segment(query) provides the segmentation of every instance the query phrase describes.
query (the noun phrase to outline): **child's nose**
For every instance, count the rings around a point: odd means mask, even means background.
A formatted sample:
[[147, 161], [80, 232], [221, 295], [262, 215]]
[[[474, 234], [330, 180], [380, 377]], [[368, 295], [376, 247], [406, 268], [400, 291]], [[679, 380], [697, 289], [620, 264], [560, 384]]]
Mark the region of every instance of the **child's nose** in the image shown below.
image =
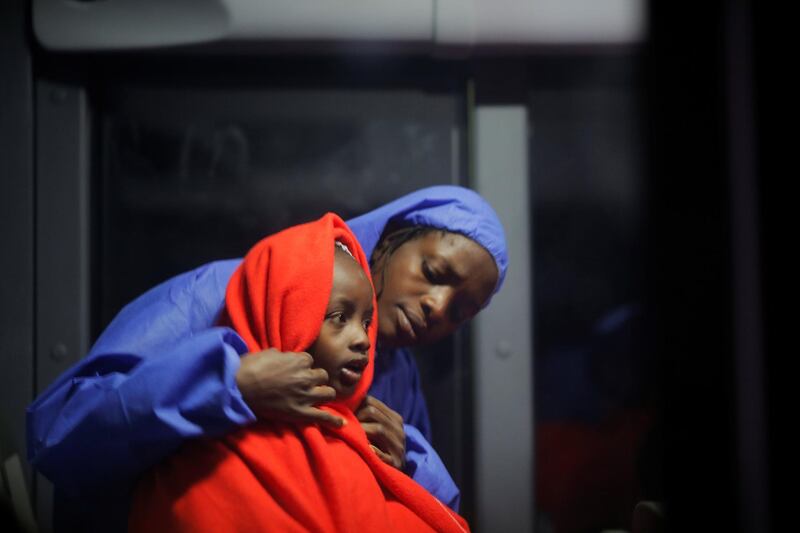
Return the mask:
[[369, 350], [370, 346], [369, 338], [365, 329], [361, 327], [355, 327], [353, 335], [349, 347], [352, 351], [360, 353], [365, 353]]

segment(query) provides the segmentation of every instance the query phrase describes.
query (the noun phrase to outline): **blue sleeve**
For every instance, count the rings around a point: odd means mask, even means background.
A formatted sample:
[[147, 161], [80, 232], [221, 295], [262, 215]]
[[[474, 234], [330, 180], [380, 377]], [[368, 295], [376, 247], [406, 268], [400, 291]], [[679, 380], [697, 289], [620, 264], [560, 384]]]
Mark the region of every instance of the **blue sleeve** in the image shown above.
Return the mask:
[[409, 387], [406, 399], [407, 409], [406, 407], [407, 414], [404, 418], [405, 423], [415, 427], [427, 441], [432, 440], [432, 431], [427, 407], [421, 385], [419, 373], [412, 354], [410, 354]]
[[403, 417], [406, 436], [406, 473], [439, 500], [457, 512], [460, 499], [460, 493], [441, 459], [429, 443], [431, 439], [431, 430], [428, 412], [421, 386], [419, 374], [413, 354], [404, 348], [388, 352], [376, 353], [375, 374], [370, 393]]
[[460, 492], [441, 459], [429, 443], [414, 426], [404, 424], [406, 436], [406, 465], [405, 470], [408, 475], [423, 487], [431, 494], [456, 512], [458, 512], [460, 503]]
[[256, 419], [234, 384], [240, 356], [247, 349], [241, 338], [228, 328], [210, 327], [218, 316], [225, 284], [236, 263], [224, 262], [210, 265], [177, 277], [149, 291], [123, 309], [98, 340], [88, 356], [63, 375], [33, 402], [27, 413], [28, 458], [36, 468], [63, 490], [90, 490], [133, 480], [138, 474], [173, 451], [187, 438], [219, 435]]
[[396, 349], [396, 350], [376, 353], [374, 378], [369, 393], [380, 400], [403, 417], [404, 422], [417, 428], [427, 441], [431, 441], [431, 430], [428, 412], [421, 386], [419, 374], [413, 354], [408, 349]]

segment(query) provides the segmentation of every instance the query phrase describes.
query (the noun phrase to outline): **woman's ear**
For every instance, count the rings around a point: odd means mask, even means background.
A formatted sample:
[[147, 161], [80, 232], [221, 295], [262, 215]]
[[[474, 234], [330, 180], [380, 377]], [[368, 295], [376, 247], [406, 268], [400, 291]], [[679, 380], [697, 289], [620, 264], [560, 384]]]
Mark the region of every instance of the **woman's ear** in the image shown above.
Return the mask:
[[368, 259], [370, 269], [373, 274], [379, 270], [379, 266], [381, 269], [384, 261], [388, 247], [388, 241], [383, 235], [374, 248], [372, 254]]
[[386, 259], [386, 247], [384, 246], [382, 250], [376, 247], [369, 263], [372, 282], [376, 300], [379, 298], [382, 292], [384, 279], [384, 271]]

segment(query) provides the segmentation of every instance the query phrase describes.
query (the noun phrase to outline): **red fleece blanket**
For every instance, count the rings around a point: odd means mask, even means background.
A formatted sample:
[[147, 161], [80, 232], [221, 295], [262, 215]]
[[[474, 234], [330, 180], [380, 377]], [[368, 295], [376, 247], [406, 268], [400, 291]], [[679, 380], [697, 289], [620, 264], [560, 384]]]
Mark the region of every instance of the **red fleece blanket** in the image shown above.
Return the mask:
[[[348, 423], [339, 430], [274, 422], [259, 422], [219, 439], [193, 441], [143, 476], [134, 494], [129, 523], [131, 532], [285, 532], [298, 531], [333, 532], [364, 531], [468, 531], [467, 523], [403, 473], [383, 463], [370, 448], [367, 437], [353, 413], [366, 394], [373, 376], [374, 347], [369, 353], [369, 363], [353, 396], [321, 407], [344, 418]], [[226, 299], [227, 322], [243, 337], [251, 353], [269, 347], [285, 351], [304, 351], [314, 342], [324, 318], [332, 284], [334, 245], [336, 239], [346, 245], [368, 274], [368, 262], [358, 242], [342, 220], [332, 213], [316, 221], [288, 229], [259, 242], [247, 255], [228, 285]], [[373, 320], [369, 333], [371, 345], [375, 347], [377, 320]]]

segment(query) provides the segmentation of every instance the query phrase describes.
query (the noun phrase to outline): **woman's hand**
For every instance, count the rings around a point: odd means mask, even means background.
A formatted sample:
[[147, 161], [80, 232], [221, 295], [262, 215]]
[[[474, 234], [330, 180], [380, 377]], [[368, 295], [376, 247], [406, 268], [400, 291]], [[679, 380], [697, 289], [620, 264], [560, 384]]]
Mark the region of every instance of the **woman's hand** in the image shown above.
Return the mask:
[[374, 451], [384, 462], [398, 469], [403, 469], [405, 462], [405, 435], [402, 417], [379, 400], [371, 396], [367, 396], [355, 414], [366, 433]]
[[295, 422], [320, 423], [336, 428], [340, 427], [346, 422], [342, 419], [313, 406], [334, 400], [336, 395], [335, 390], [328, 385], [328, 373], [322, 368], [312, 368], [313, 358], [307, 353], [280, 352], [274, 349], [268, 349], [260, 352], [248, 354], [242, 357], [240, 367], [236, 375], [236, 383], [245, 401], [258, 418], [269, 420], [277, 420]]

